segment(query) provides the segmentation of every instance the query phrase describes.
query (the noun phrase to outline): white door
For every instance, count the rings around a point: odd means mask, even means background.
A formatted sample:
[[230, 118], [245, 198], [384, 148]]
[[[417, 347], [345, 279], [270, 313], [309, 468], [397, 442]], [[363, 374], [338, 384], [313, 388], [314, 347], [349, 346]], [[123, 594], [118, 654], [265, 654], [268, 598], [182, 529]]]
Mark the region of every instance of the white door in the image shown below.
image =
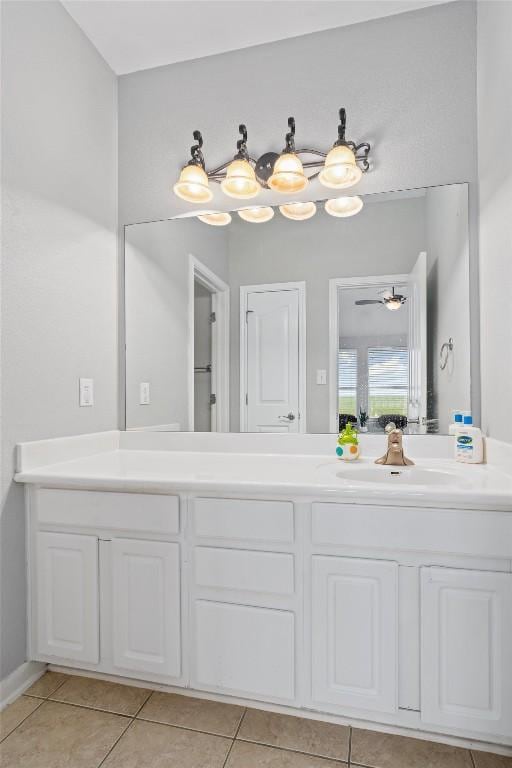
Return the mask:
[[38, 654], [89, 663], [99, 663], [98, 552], [98, 540], [94, 536], [41, 532], [37, 536], [37, 636], [36, 645]]
[[389, 712], [397, 711], [398, 583], [398, 565], [394, 562], [323, 556], [313, 556], [312, 611], [312, 698], [316, 704]]
[[293, 289], [252, 291], [247, 294], [246, 313], [246, 347], [242, 361], [246, 366], [246, 432], [301, 432], [299, 405], [300, 397], [300, 330], [299, 313], [300, 309], [299, 288]]
[[294, 613], [290, 611], [202, 600], [196, 600], [194, 604], [194, 658], [193, 687], [258, 699], [291, 702], [295, 695], [295, 638]]
[[412, 422], [419, 421], [420, 425], [425, 423], [427, 415], [427, 253], [421, 252], [409, 276], [409, 392], [408, 417]]
[[512, 737], [512, 574], [430, 567], [422, 569], [422, 643], [421, 716], [423, 722], [451, 729], [456, 728], [480, 734]]
[[180, 558], [179, 545], [174, 543], [124, 539], [112, 539], [113, 619], [113, 654], [115, 667], [176, 678], [181, 675]]

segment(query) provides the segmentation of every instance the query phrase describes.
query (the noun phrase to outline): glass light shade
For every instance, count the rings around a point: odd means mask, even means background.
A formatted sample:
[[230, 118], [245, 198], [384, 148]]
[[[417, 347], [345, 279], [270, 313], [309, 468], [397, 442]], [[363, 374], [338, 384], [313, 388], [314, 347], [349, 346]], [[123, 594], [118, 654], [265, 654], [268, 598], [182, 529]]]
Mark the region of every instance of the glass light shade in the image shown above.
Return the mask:
[[290, 153], [284, 153], [279, 156], [275, 163], [272, 174], [268, 180], [268, 186], [275, 191], [287, 193], [292, 193], [302, 191], [308, 185], [308, 179], [304, 174], [302, 163], [300, 159], [296, 154]]
[[182, 199], [188, 202], [197, 203], [202, 203], [210, 201], [213, 195], [208, 185], [208, 178], [206, 173], [202, 167], [198, 165], [193, 164], [185, 166], [182, 170], [178, 181], [173, 188], [175, 194]]
[[355, 215], [360, 212], [363, 207], [363, 202], [359, 196], [352, 196], [350, 197], [340, 197], [327, 200], [325, 204], [325, 209], [328, 214], [337, 217], [349, 217]]
[[214, 226], [224, 226], [229, 224], [232, 219], [231, 215], [227, 212], [211, 212], [207, 213], [199, 214], [198, 213], [197, 218], [204, 223]]
[[391, 311], [395, 311], [401, 308], [402, 304], [401, 300], [392, 298], [384, 303], [387, 309]]
[[310, 218], [316, 214], [316, 206], [314, 202], [297, 202], [295, 203], [289, 203], [278, 207], [281, 213], [281, 214], [287, 218], [294, 220], [305, 220]]
[[227, 168], [226, 177], [221, 183], [221, 189], [227, 195], [234, 198], [245, 199], [251, 198], [256, 196], [260, 190], [260, 185], [256, 179], [254, 169], [247, 160], [241, 159], [236, 159], [231, 162]]
[[255, 207], [243, 209], [238, 211], [238, 214], [244, 221], [252, 223], [263, 223], [272, 219], [274, 215], [274, 210], [270, 207], [263, 206], [261, 207]]
[[358, 167], [354, 153], [348, 146], [340, 145], [332, 148], [326, 157], [323, 169], [319, 173], [319, 181], [326, 187], [338, 189], [347, 188], [356, 184], [360, 179], [362, 175], [362, 170]]

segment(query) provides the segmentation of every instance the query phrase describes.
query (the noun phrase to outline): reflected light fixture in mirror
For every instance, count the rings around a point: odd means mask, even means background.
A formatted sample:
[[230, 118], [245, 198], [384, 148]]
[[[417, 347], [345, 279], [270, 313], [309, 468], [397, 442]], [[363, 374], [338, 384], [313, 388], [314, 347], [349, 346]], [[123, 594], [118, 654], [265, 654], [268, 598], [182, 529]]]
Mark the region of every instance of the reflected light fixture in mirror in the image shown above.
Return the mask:
[[200, 165], [193, 164], [189, 164], [182, 169], [178, 182], [174, 185], [173, 189], [175, 194], [182, 199], [188, 202], [197, 203], [209, 202], [213, 196], [208, 184], [208, 178], [206, 173]]
[[336, 217], [349, 217], [355, 215], [361, 211], [363, 207], [363, 202], [361, 198], [357, 196], [352, 196], [348, 197], [340, 197], [327, 200], [325, 204], [325, 211], [330, 215]]
[[198, 214], [197, 217], [202, 222], [212, 226], [225, 226], [229, 224], [232, 220], [231, 215], [227, 212], [207, 212], [202, 214]]
[[272, 219], [274, 215], [274, 210], [270, 207], [263, 206], [261, 207], [255, 207], [239, 210], [238, 215], [245, 221], [251, 223], [263, 223]]
[[287, 218], [294, 220], [306, 220], [314, 216], [316, 212], [316, 204], [313, 202], [297, 202], [295, 203], [290, 203], [279, 206], [280, 213]]
[[305, 175], [302, 163], [295, 151], [295, 121], [292, 116], [288, 120], [289, 131], [286, 135], [286, 145], [282, 153], [277, 159], [274, 166], [272, 174], [268, 180], [268, 187], [274, 191], [289, 193], [294, 193], [302, 191], [309, 184], [308, 179]]

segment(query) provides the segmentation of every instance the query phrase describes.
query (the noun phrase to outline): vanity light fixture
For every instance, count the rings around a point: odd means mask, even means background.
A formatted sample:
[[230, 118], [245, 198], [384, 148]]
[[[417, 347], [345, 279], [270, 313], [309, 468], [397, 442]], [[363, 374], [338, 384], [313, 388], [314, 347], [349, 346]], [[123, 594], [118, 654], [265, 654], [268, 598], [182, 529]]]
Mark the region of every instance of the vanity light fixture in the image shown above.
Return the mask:
[[224, 226], [230, 224], [232, 220], [230, 213], [226, 212], [213, 212], [206, 212], [202, 214], [198, 214], [197, 217], [202, 222], [212, 226]]
[[301, 220], [306, 220], [314, 216], [317, 210], [315, 202], [295, 202], [279, 206], [280, 213], [287, 218], [298, 221]]
[[364, 170], [368, 170], [368, 162], [366, 158], [370, 148], [367, 143], [356, 145], [352, 142], [347, 142], [345, 138], [346, 126], [346, 110], [342, 108], [339, 112], [340, 122], [338, 129], [338, 139], [326, 157], [324, 165], [318, 176], [320, 182], [328, 188], [341, 189], [353, 186], [360, 180], [363, 172], [357, 163], [357, 153], [365, 150], [366, 154], [363, 164]]
[[209, 183], [208, 176], [204, 168], [204, 158], [201, 150], [203, 142], [200, 131], [194, 131], [193, 136], [197, 143], [191, 147], [191, 159], [186, 166], [182, 168], [178, 182], [173, 187], [174, 193], [183, 200], [194, 203], [202, 203], [210, 201], [213, 196], [212, 192], [209, 187]]
[[340, 197], [327, 200], [325, 204], [325, 211], [331, 216], [343, 218], [353, 216], [360, 212], [363, 207], [363, 202], [361, 198], [357, 196], [349, 196], [347, 197]]
[[234, 158], [211, 170], [206, 170], [202, 151], [203, 141], [200, 130], [193, 131], [196, 143], [191, 149], [192, 158], [182, 170], [178, 181], [174, 186], [174, 193], [184, 200], [193, 203], [205, 203], [213, 198], [209, 182], [219, 183], [225, 195], [239, 199], [248, 199], [256, 196], [262, 187], [286, 194], [293, 194], [306, 188], [310, 180], [318, 178], [323, 185], [330, 188], [341, 189], [353, 186], [370, 167], [369, 160], [370, 144], [366, 142], [359, 144], [346, 140], [346, 109], [340, 108], [339, 113], [338, 139], [328, 152], [313, 148], [295, 148], [295, 117], [288, 118], [289, 131], [286, 135], [286, 145], [282, 153], [266, 152], [257, 159], [250, 156], [247, 147], [247, 128], [242, 123], [239, 127], [241, 138], [237, 143], [237, 152]]
[[226, 177], [220, 181], [222, 191], [228, 196], [239, 199], [247, 199], [255, 197], [259, 192], [261, 188], [259, 183], [256, 179], [254, 168], [250, 163], [247, 148], [247, 130], [245, 125], [241, 124], [239, 127], [239, 131], [242, 137], [237, 143], [237, 153], [234, 157], [233, 161], [227, 166], [226, 173]]
[[302, 163], [295, 151], [295, 119], [289, 116], [288, 123], [289, 131], [285, 136], [286, 145], [282, 153], [275, 161], [272, 174], [268, 180], [268, 184], [269, 188], [275, 191], [286, 193], [296, 193], [305, 189], [309, 182], [308, 178], [305, 176]]
[[238, 215], [245, 221], [251, 223], [264, 223], [270, 220], [274, 217], [274, 212], [273, 208], [266, 206], [262, 206], [258, 207], [253, 207], [239, 210]]

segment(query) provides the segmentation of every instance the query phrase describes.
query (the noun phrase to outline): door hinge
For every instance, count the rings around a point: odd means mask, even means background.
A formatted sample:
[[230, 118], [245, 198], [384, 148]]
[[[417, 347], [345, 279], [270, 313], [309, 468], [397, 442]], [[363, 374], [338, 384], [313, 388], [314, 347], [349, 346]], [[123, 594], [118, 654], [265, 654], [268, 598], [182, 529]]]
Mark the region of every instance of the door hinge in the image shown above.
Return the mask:
[[212, 324], [216, 322], [216, 314], [215, 312], [211, 312], [210, 317], [209, 319]]
[[209, 401], [211, 406], [216, 404], [216, 394], [212, 394], [214, 393], [210, 394], [210, 401]]
[[249, 314], [255, 312], [252, 310], [246, 310], [246, 314], [245, 312], [246, 318], [246, 324], [248, 321], [248, 316]]
[[245, 398], [245, 402], [247, 406], [248, 404], [248, 394], [246, 394]]

